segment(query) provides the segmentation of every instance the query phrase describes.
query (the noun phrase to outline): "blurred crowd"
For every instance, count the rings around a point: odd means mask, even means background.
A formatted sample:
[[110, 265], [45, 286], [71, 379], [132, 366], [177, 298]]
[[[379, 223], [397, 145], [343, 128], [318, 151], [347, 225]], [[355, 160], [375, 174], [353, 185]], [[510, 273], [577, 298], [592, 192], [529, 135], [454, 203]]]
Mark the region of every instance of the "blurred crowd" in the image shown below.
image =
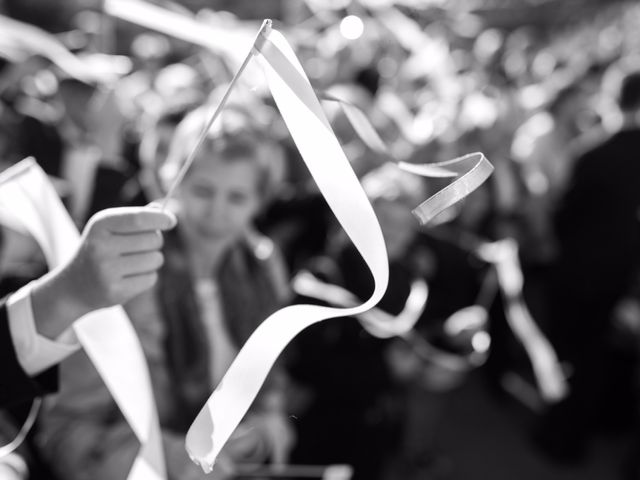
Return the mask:
[[[378, 308], [393, 318], [405, 314], [421, 283], [429, 286], [411, 336], [385, 339], [366, 329], [366, 322], [331, 320], [307, 329], [289, 345], [252, 408], [223, 452], [216, 478], [239, 478], [238, 468], [274, 462], [305, 465], [349, 464], [355, 480], [448, 478], [434, 446], [451, 397], [475, 369], [496, 392], [507, 392], [534, 410], [538, 422], [530, 434], [541, 455], [571, 466], [587, 458], [592, 437], [606, 431], [631, 437], [620, 478], [640, 479], [640, 448], [638, 350], [640, 343], [640, 160], [636, 150], [640, 145], [640, 6], [633, 1], [586, 7], [569, 22], [505, 25], [497, 21], [500, 6], [473, 11], [456, 1], [268, 1], [257, 11], [247, 2], [219, 2], [219, 9], [167, 1], [153, 2], [211, 28], [211, 36], [239, 33], [254, 37], [261, 16], [269, 15], [294, 48], [314, 87], [361, 108], [389, 149], [390, 158], [368, 147], [335, 102], [324, 102], [329, 119], [376, 212], [387, 246], [390, 264], [390, 286]], [[327, 303], [324, 287], [339, 286], [365, 301], [374, 288], [366, 266], [333, 217], [299, 156], [256, 65], [243, 76], [168, 205], [178, 216], [178, 228], [164, 238], [165, 261], [156, 287], [125, 305], [149, 362], [171, 479], [205, 478], [183, 451], [188, 426], [244, 342], [263, 319], [279, 308], [292, 303]], [[103, 208], [162, 201], [245, 53], [228, 44], [217, 51], [109, 16], [87, 1], [53, 3], [0, 1], [0, 79], [0, 169], [32, 155], [50, 177], [78, 227]], [[48, 398], [34, 430], [18, 453], [0, 460], [0, 478], [67, 479], [125, 479], [139, 445], [86, 355], [80, 352], [62, 363], [60, 393]], [[522, 300], [556, 352], [569, 389], [552, 400], [539, 393], [530, 357], [514, 332], [503, 284], [481, 247], [506, 239], [514, 239], [524, 282]], [[482, 151], [496, 170], [485, 184], [422, 228], [410, 211], [451, 180], [422, 178], [399, 170], [393, 162], [436, 163]], [[8, 227], [0, 227], [0, 296], [46, 272], [45, 260], [35, 241]], [[11, 440], [29, 408], [18, 407], [0, 415], [0, 445]]]

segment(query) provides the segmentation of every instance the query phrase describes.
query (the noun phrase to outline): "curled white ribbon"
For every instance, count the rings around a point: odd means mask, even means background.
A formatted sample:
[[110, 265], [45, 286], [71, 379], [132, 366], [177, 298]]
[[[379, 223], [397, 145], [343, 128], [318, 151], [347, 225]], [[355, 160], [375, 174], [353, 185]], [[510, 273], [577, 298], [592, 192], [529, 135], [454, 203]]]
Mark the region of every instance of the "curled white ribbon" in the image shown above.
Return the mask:
[[[318, 187], [338, 220], [371, 271], [375, 285], [373, 295], [362, 304], [349, 308], [336, 308], [308, 305], [297, 305], [286, 307], [267, 318], [250, 337], [191, 426], [187, 435], [186, 447], [190, 457], [206, 471], [210, 471], [218, 455], [250, 406], [274, 363], [284, 348], [297, 334], [307, 327], [328, 318], [359, 315], [377, 304], [385, 292], [388, 281], [388, 261], [385, 245], [379, 225], [369, 202], [322, 110], [318, 99], [292, 48], [278, 31], [272, 29], [264, 34], [257, 57], [264, 69], [270, 90], [295, 143]], [[431, 203], [424, 207], [425, 216], [433, 216], [468, 193], [472, 189], [468, 186], [463, 189], [454, 189], [442, 196], [441, 201]]]
[[448, 161], [418, 164], [395, 160], [382, 140], [361, 109], [351, 103], [347, 102], [323, 91], [320, 95], [323, 100], [336, 102], [340, 105], [346, 117], [356, 133], [367, 147], [392, 161], [401, 169], [420, 176], [435, 178], [455, 178], [449, 185], [415, 208], [412, 212], [418, 219], [422, 225], [428, 223], [438, 213], [451, 206], [477, 188], [489, 178], [493, 171], [493, 167], [482, 153], [477, 152], [462, 156]]
[[357, 178], [349, 164], [292, 49], [280, 33], [272, 29], [265, 38], [258, 56], [265, 71], [270, 89], [297, 146], [310, 171], [332, 210], [364, 259], [374, 278], [375, 286], [372, 296], [362, 305], [344, 309], [306, 305], [289, 306], [273, 314], [260, 325], [247, 341], [189, 430], [186, 442], [187, 450], [192, 459], [206, 471], [210, 471], [220, 451], [250, 406], [272, 366], [286, 345], [303, 329], [327, 318], [356, 315], [374, 306], [384, 294], [388, 280], [388, 265], [385, 244], [373, 210]]
[[[403, 309], [398, 315], [392, 315], [376, 307], [360, 314], [358, 318], [364, 329], [377, 338], [390, 338], [405, 335], [412, 330], [425, 308], [428, 297], [428, 286], [423, 280], [417, 279], [411, 285], [410, 292]], [[340, 286], [323, 282], [308, 271], [298, 273], [291, 284], [295, 292], [302, 295], [324, 301], [333, 305], [338, 305], [343, 307], [357, 305], [360, 301], [357, 297], [347, 290]]]

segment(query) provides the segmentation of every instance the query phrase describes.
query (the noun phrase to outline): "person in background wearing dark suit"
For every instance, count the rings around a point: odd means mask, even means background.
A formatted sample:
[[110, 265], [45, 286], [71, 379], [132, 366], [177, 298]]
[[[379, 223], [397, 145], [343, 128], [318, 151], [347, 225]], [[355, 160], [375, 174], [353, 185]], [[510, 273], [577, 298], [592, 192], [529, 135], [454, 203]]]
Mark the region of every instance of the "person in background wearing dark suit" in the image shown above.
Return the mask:
[[83, 232], [81, 243], [74, 256], [65, 264], [0, 300], [0, 363], [2, 370], [0, 377], [0, 408], [28, 401], [57, 389], [56, 364], [78, 349], [79, 345], [70, 327], [73, 322], [90, 311], [126, 302], [153, 285], [157, 277], [156, 270], [164, 263], [161, 251], [163, 240], [160, 231], [172, 228], [177, 223], [173, 214], [151, 208], [127, 207], [103, 210], [92, 217]]
[[632, 382], [633, 362], [615, 342], [614, 310], [629, 290], [640, 263], [640, 157], [640, 65], [620, 61], [605, 76], [605, 90], [610, 87], [616, 101], [612, 129], [575, 157], [574, 170], [554, 217], [554, 228], [559, 248], [559, 253], [550, 283], [551, 337], [557, 347], [561, 359], [570, 365], [571, 371], [569, 379], [571, 392], [568, 398], [551, 409], [545, 419], [539, 439], [546, 452], [564, 461], [580, 461], [586, 458], [589, 439], [598, 431], [628, 429], [634, 409]]

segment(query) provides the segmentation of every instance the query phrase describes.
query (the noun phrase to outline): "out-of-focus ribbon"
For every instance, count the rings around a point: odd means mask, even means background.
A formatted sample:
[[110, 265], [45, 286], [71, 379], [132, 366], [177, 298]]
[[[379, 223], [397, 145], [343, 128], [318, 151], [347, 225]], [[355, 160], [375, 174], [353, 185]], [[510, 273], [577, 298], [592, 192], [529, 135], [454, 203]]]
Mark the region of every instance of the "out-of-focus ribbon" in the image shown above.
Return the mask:
[[[245, 344], [189, 430], [186, 443], [187, 450], [192, 459], [206, 471], [210, 471], [219, 453], [249, 408], [272, 366], [286, 345], [304, 328], [328, 318], [359, 315], [377, 304], [385, 292], [388, 281], [388, 260], [382, 233], [372, 208], [321, 108], [320, 104], [303, 69], [286, 39], [277, 30], [265, 29], [256, 47], [259, 53], [257, 57], [264, 69], [270, 90], [295, 143], [318, 187], [338, 220], [371, 271], [375, 286], [372, 296], [362, 304], [348, 308], [336, 308], [308, 305], [289, 306], [273, 314], [260, 325]], [[469, 191], [457, 190], [444, 195], [446, 200], [428, 204], [426, 208], [434, 209], [424, 213], [424, 219], [438, 214], [437, 207], [445, 208], [464, 196]]]
[[[398, 315], [392, 315], [378, 308], [374, 307], [367, 311], [359, 314], [357, 318], [365, 329], [372, 335], [381, 338], [402, 337], [412, 330], [424, 310], [428, 297], [428, 285], [422, 280], [415, 280], [411, 285], [410, 292], [403, 309]], [[296, 293], [323, 301], [335, 306], [348, 307], [356, 305], [361, 302], [357, 297], [347, 290], [340, 286], [324, 282], [306, 270], [296, 275], [292, 282], [292, 287]]]
[[442, 167], [435, 163], [429, 164], [416, 164], [400, 161], [396, 161], [390, 151], [362, 110], [355, 105], [326, 92], [318, 92], [319, 99], [337, 103], [341, 108], [352, 127], [360, 139], [368, 148], [395, 163], [401, 168], [416, 174], [423, 176], [437, 178], [447, 178], [459, 176], [457, 172]]
[[480, 186], [493, 173], [493, 167], [482, 153], [473, 153], [447, 161], [430, 163], [417, 164], [401, 161], [396, 161], [362, 110], [351, 103], [325, 92], [320, 92], [320, 98], [324, 100], [338, 103], [356, 133], [368, 148], [393, 162], [400, 168], [408, 172], [425, 177], [438, 178], [456, 178], [448, 186], [415, 208], [412, 212], [423, 225], [427, 223], [435, 216], [433, 212], [440, 212], [454, 204], [458, 200], [450, 200], [462, 198]]
[[[137, 336], [126, 314], [120, 305], [110, 308], [97, 310], [82, 317], [73, 324], [73, 329], [84, 349], [102, 378], [141, 444], [141, 449], [128, 476], [128, 480], [157, 480], [166, 479], [164, 457], [156, 408], [145, 358]], [[44, 252], [49, 268], [53, 269], [67, 261], [74, 253], [80, 241], [79, 233], [46, 175], [33, 159], [28, 158], [0, 174], [0, 212], [5, 213], [32, 235]], [[6, 215], [0, 215], [0, 220]]]
[[516, 241], [511, 238], [485, 244], [478, 248], [477, 253], [483, 259], [493, 264], [496, 269], [500, 288], [504, 294], [506, 319], [510, 327], [523, 346], [531, 362], [533, 370], [540, 393], [546, 402], [556, 402], [564, 398], [568, 392], [568, 385], [555, 351], [553, 347], [539, 328], [527, 307], [522, 294], [524, 279], [518, 257], [518, 247]]
[[[434, 217], [433, 212], [439, 212], [447, 208], [480, 186], [491, 174], [494, 169], [482, 153], [472, 153], [456, 159], [438, 163], [415, 164], [393, 160], [386, 146], [361, 110], [355, 106], [327, 93], [321, 93], [321, 99], [338, 102], [358, 135], [369, 148], [384, 155], [406, 171], [423, 176], [438, 178], [456, 178], [441, 192], [433, 196], [412, 211], [423, 226]], [[217, 31], [216, 35], [212, 35], [212, 28], [192, 17], [167, 10], [140, 0], [105, 0], [104, 5], [105, 13], [203, 47], [232, 59], [238, 65], [241, 60], [237, 53], [243, 51], [242, 46], [249, 46], [251, 35], [246, 32], [238, 33]], [[296, 78], [296, 70], [288, 69]]]
[[234, 29], [225, 28], [216, 30], [216, 35], [212, 34], [213, 27], [193, 17], [180, 12], [172, 11], [154, 4], [138, 0], [103, 0], [104, 12], [112, 16], [205, 48], [238, 64], [240, 59], [238, 52], [244, 52], [243, 46], [249, 46], [255, 33], [254, 22], [244, 22], [247, 28], [237, 28], [242, 25], [236, 25]]
[[[471, 352], [466, 355], [458, 355], [443, 350], [431, 344], [413, 328], [425, 309], [428, 296], [428, 285], [422, 280], [414, 280], [403, 309], [396, 317], [376, 307], [361, 313], [357, 317], [364, 329], [375, 337], [384, 339], [397, 337], [407, 342], [417, 356], [423, 360], [440, 366], [451, 371], [466, 371], [479, 366], [486, 360], [489, 351], [490, 339], [485, 330], [488, 317], [486, 309], [479, 305], [473, 305], [457, 311], [446, 320], [443, 327], [446, 334], [454, 337], [464, 332], [475, 332], [470, 340]], [[292, 287], [296, 293], [323, 301], [332, 305], [344, 307], [356, 305], [359, 301], [352, 293], [340, 286], [324, 282], [309, 272], [303, 271], [296, 275], [292, 282]]]
[[0, 446], [0, 460], [6, 457], [19, 448], [26, 439], [36, 420], [42, 405], [42, 397], [36, 397], [33, 401], [26, 419], [24, 420], [23, 424], [12, 441], [7, 444]]
[[55, 64], [67, 74], [74, 78], [84, 82], [91, 82], [100, 80], [91, 69], [89, 63], [73, 54], [53, 35], [33, 25], [0, 15], [0, 50], [0, 54], [14, 61], [23, 61], [27, 56], [40, 55], [48, 59]]

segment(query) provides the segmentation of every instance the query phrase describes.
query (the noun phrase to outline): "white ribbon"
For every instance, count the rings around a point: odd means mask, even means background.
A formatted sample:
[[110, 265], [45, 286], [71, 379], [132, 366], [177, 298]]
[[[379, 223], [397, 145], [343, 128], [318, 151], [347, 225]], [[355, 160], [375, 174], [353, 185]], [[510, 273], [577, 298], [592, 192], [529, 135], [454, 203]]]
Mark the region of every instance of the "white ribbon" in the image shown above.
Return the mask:
[[439, 178], [447, 178], [459, 176], [457, 172], [442, 167], [437, 163], [414, 164], [401, 161], [396, 162], [388, 148], [362, 110], [355, 105], [339, 98], [326, 92], [320, 92], [319, 99], [338, 103], [355, 132], [365, 145], [373, 151], [394, 162], [401, 168], [412, 173], [426, 177]]
[[[375, 306], [383, 296], [388, 282], [388, 260], [382, 234], [372, 208], [321, 108], [320, 104], [302, 67], [291, 47], [280, 33], [272, 29], [263, 34], [262, 42], [255, 44], [259, 53], [257, 57], [264, 69], [270, 90], [295, 143], [320, 190], [334, 214], [363, 258], [372, 274], [375, 286], [372, 296], [363, 304], [349, 308], [336, 308], [308, 305], [289, 306], [273, 314], [260, 325], [248, 340], [192, 425], [187, 435], [186, 447], [190, 457], [206, 471], [210, 471], [219, 453], [249, 408], [272, 366], [286, 345], [304, 328], [328, 318], [356, 316]], [[442, 201], [429, 203], [424, 213], [425, 217], [437, 215], [439, 206], [445, 208], [461, 198], [462, 189], [443, 195]]]
[[479, 256], [486, 261], [493, 263], [497, 271], [498, 281], [505, 298], [505, 310], [507, 322], [517, 338], [522, 344], [531, 362], [538, 387], [545, 401], [556, 402], [568, 395], [568, 386], [555, 351], [553, 347], [539, 328], [522, 298], [524, 279], [518, 257], [518, 246], [515, 240], [509, 238], [503, 240], [484, 245], [478, 249]]
[[248, 340], [192, 425], [187, 435], [186, 447], [190, 457], [206, 471], [210, 471], [220, 451], [250, 406], [275, 361], [287, 344], [304, 328], [328, 318], [356, 315], [371, 308], [382, 298], [388, 284], [388, 263], [385, 245], [376, 217], [358, 180], [342, 150], [292, 49], [280, 33], [272, 29], [261, 46], [259, 58], [267, 76], [269, 87], [295, 142], [318, 186], [339, 221], [364, 259], [374, 278], [375, 286], [372, 296], [360, 306], [343, 309], [306, 305], [296, 305], [285, 308], [273, 314], [260, 325]]
[[25, 57], [37, 54], [49, 59], [68, 75], [83, 82], [92, 82], [100, 80], [96, 74], [91, 69], [89, 63], [73, 54], [52, 34], [33, 25], [16, 20], [6, 16], [0, 15], [0, 30], [2, 34], [0, 38], [0, 52], [6, 52], [13, 61], [23, 61]]
[[[403, 309], [398, 315], [392, 315], [376, 307], [360, 314], [358, 318], [363, 327], [372, 335], [378, 338], [402, 337], [412, 330], [425, 308], [428, 297], [428, 286], [423, 280], [419, 279], [412, 282], [410, 290]], [[309, 272], [305, 271], [297, 274], [292, 283], [293, 290], [298, 294], [324, 301], [331, 304], [344, 307], [356, 305], [361, 301], [347, 290], [340, 286], [323, 282]]]
[[[126, 314], [120, 305], [110, 308], [97, 310], [82, 317], [73, 324], [73, 328], [82, 346], [96, 368], [141, 444], [141, 449], [128, 476], [128, 480], [156, 480], [166, 479], [165, 465], [157, 413], [146, 362], [139, 340]], [[53, 269], [67, 261], [74, 253], [80, 241], [80, 235], [46, 175], [33, 159], [28, 158], [0, 174], [0, 210], [10, 211], [13, 221], [18, 221], [33, 236], [44, 252], [49, 268]]]
[[362, 141], [373, 151], [387, 158], [403, 170], [421, 176], [435, 178], [456, 178], [448, 186], [415, 208], [412, 212], [423, 225], [429, 222], [438, 213], [451, 206], [477, 188], [489, 178], [493, 171], [493, 167], [483, 154], [478, 152], [465, 155], [448, 161], [418, 164], [395, 160], [391, 153], [367, 118], [363, 111], [356, 106], [323, 91], [320, 96], [324, 100], [336, 102], [340, 105], [346, 117]]
[[[212, 35], [213, 27], [191, 16], [178, 12], [172, 11], [150, 3], [138, 0], [104, 0], [103, 4], [105, 13], [115, 17], [205, 48], [237, 63], [241, 60], [240, 56], [251, 44], [255, 30], [253, 23], [246, 22], [235, 26], [233, 30], [226, 28], [218, 28], [215, 35]], [[237, 28], [246, 26], [247, 28]]]

